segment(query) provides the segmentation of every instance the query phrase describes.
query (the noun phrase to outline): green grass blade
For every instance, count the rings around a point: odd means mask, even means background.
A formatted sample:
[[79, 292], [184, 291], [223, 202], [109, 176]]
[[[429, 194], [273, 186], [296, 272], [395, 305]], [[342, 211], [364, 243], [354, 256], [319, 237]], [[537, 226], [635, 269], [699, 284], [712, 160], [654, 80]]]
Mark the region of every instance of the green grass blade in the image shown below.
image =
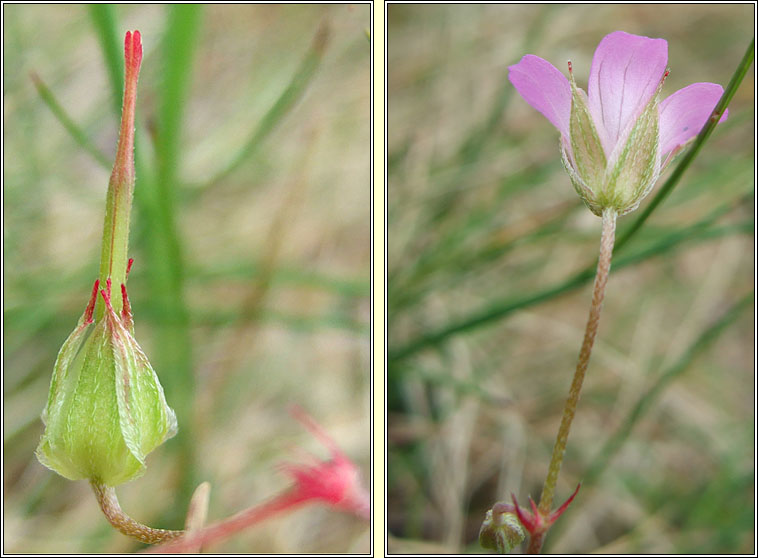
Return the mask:
[[[307, 269], [292, 267], [282, 264], [275, 271], [272, 278], [273, 285], [293, 285], [315, 290], [345, 298], [365, 298], [370, 296], [370, 282], [362, 278], [343, 277], [338, 275], [330, 275]], [[215, 262], [212, 267], [194, 267], [188, 270], [188, 275], [193, 276], [193, 281], [200, 284], [211, 283], [219, 279], [244, 281], [252, 278], [257, 280], [260, 275], [264, 273], [263, 263], [257, 259], [250, 259], [249, 261], [222, 263]]]
[[615, 243], [614, 249], [616, 253], [635, 235], [642, 225], [669, 194], [677, 184], [686, 170], [698, 154], [703, 145], [715, 128], [720, 117], [727, 108], [753, 61], [754, 57], [754, 40], [753, 38], [721, 98], [708, 121], [696, 138], [694, 142], [672, 173], [651, 201], [640, 214], [634, 222]]
[[[169, 188], [175, 177], [178, 165], [182, 123], [187, 97], [200, 20], [200, 5], [175, 5], [170, 9], [168, 22], [161, 49], [164, 57], [163, 80], [161, 90], [158, 129], [156, 144], [156, 155], [158, 162], [158, 175], [160, 187]], [[167, 179], [171, 179], [167, 185], [162, 182]]]
[[112, 92], [112, 101], [115, 114], [120, 115], [123, 90], [124, 85], [123, 81], [124, 77], [123, 47], [117, 29], [115, 5], [110, 4], [90, 4], [87, 9], [103, 52]]
[[291, 111], [302, 96], [318, 70], [329, 41], [330, 31], [326, 24], [322, 24], [317, 31], [307, 52], [288, 85], [276, 101], [264, 116], [248, 141], [238, 152], [227, 166], [207, 183], [205, 187], [211, 187], [223, 180], [235, 171], [250, 157], [258, 150], [263, 142]]
[[32, 73], [31, 78], [40, 97], [74, 140], [94, 158], [100, 165], [109, 170], [112, 164], [104, 154], [97, 149], [89, 139], [86, 134], [73, 120], [57, 100], [52, 92], [37, 74]]
[[[536, 293], [515, 299], [497, 300], [488, 303], [482, 310], [476, 311], [467, 317], [442, 327], [436, 331], [426, 334], [397, 349], [388, 351], [388, 362], [393, 363], [408, 357], [422, 349], [442, 342], [451, 336], [471, 330], [504, 317], [513, 312], [553, 298], [571, 291], [583, 285], [594, 277], [594, 264], [565, 280]], [[614, 271], [671, 251], [686, 242], [709, 239], [713, 237], [710, 226], [715, 220], [752, 196], [752, 192], [735, 202], [731, 201], [717, 208], [702, 220], [691, 226], [657, 239], [648, 247], [631, 254], [624, 254], [614, 259], [612, 266]], [[730, 234], [738, 232], [731, 228], [721, 232]], [[753, 230], [748, 223], [747, 231]]]
[[[427, 232], [437, 230], [455, 208], [462, 193], [458, 185], [466, 183], [470, 174], [476, 170], [486, 148], [495, 138], [501, 126], [502, 119], [513, 95], [513, 87], [505, 72], [501, 78], [501, 82], [490, 109], [484, 120], [478, 123], [468, 132], [451, 159], [442, 164], [434, 165], [429, 169], [430, 175], [445, 167], [451, 167], [456, 169], [451, 178], [444, 181], [440, 188], [441, 194], [431, 201], [425, 215], [416, 222], [414, 232], [409, 236], [417, 241], [410, 243], [405, 250], [409, 254], [414, 253], [423, 258], [427, 245]], [[529, 52], [533, 46], [538, 43], [543, 34], [550, 17], [554, 15], [555, 11], [552, 6], [546, 6], [539, 10], [536, 17], [531, 21], [522, 47], [525, 52]]]
[[155, 173], [146, 173], [140, 185], [146, 198], [150, 233], [145, 235], [149, 270], [147, 277], [150, 300], [159, 317], [156, 326], [156, 339], [161, 351], [155, 360], [168, 398], [181, 424], [175, 442], [182, 464], [179, 486], [179, 498], [171, 519], [172, 523], [181, 517], [195, 487], [195, 459], [193, 433], [194, 376], [191, 339], [189, 332], [189, 314], [184, 295], [183, 250], [177, 227], [176, 206], [178, 175], [181, 159], [182, 126], [188, 97], [194, 56], [201, 20], [201, 5], [172, 5], [169, 10], [166, 28], [160, 49], [163, 57], [162, 76], [156, 126], [155, 145]]

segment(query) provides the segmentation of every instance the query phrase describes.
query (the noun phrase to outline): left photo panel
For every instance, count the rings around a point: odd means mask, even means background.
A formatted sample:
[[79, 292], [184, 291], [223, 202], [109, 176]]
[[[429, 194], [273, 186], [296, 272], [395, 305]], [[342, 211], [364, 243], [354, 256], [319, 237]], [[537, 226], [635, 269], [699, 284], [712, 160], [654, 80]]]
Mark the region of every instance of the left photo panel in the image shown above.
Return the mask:
[[367, 555], [372, 553], [372, 364], [371, 360], [372, 94], [372, 4], [141, 5], [4, 5], [3, 314], [3, 420], [4, 552], [26, 554], [139, 552]]

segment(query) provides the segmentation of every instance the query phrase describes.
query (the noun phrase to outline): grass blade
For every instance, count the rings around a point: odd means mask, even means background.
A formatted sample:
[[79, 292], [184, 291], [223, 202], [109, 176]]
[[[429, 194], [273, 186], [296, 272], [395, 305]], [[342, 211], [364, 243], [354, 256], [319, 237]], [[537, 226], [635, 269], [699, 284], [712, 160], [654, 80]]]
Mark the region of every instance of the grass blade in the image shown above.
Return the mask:
[[591, 467], [584, 476], [582, 481], [585, 485], [593, 483], [607, 466], [610, 460], [622, 446], [631, 433], [634, 427], [658, 399], [668, 385], [683, 373], [696, 357], [715, 341], [718, 337], [722, 333], [749, 307], [754, 297], [754, 293], [750, 292], [732, 306], [714, 323], [705, 329], [684, 353], [676, 363], [661, 374], [655, 382], [639, 399], [619, 428], [605, 444], [597, 457], [593, 459]]
[[163, 58], [162, 74], [164, 78], [160, 91], [155, 140], [155, 172], [144, 177], [140, 187], [147, 199], [150, 234], [146, 234], [149, 296], [158, 317], [156, 332], [157, 345], [162, 349], [156, 360], [166, 392], [181, 424], [175, 443], [182, 463], [177, 504], [172, 511], [176, 520], [184, 514], [195, 486], [195, 455], [193, 435], [194, 374], [193, 369], [192, 345], [189, 332], [189, 313], [184, 296], [183, 250], [177, 227], [176, 204], [183, 118], [187, 101], [194, 56], [202, 14], [200, 5], [172, 5], [169, 9], [167, 24], [161, 47]]
[[52, 92], [37, 74], [33, 73], [30, 76], [41, 98], [66, 130], [79, 145], [86, 151], [102, 166], [109, 171], [112, 164], [104, 154], [97, 149], [89, 139], [86, 134], [73, 120], [59, 103]]
[[[392, 363], [406, 358], [424, 348], [441, 343], [450, 336], [470, 330], [504, 317], [513, 312], [551, 299], [576, 289], [594, 277], [594, 264], [563, 281], [534, 294], [523, 297], [490, 302], [481, 310], [473, 312], [471, 315], [418, 338], [399, 348], [388, 352], [388, 363]], [[613, 269], [617, 270], [643, 261], [651, 257], [669, 252], [686, 242], [711, 238], [713, 230], [709, 227], [715, 220], [752, 196], [752, 191], [735, 202], [730, 202], [719, 207], [698, 223], [659, 239], [650, 246], [635, 253], [622, 255], [614, 258]], [[738, 230], [752, 230], [752, 226]], [[733, 228], [723, 232], [734, 233]]]
[[110, 4], [92, 4], [88, 6], [88, 11], [97, 35], [104, 57], [111, 85], [113, 107], [116, 115], [120, 115], [123, 90], [124, 68], [122, 46], [117, 29], [115, 5]]
[[330, 34], [329, 26], [325, 22], [318, 29], [307, 52], [288, 85], [273, 105], [266, 113], [251, 137], [233, 158], [229, 164], [206, 184], [205, 188], [212, 187], [226, 178], [235, 171], [250, 157], [256, 152], [264, 141], [291, 110], [302, 96], [318, 70], [324, 53], [328, 45]]

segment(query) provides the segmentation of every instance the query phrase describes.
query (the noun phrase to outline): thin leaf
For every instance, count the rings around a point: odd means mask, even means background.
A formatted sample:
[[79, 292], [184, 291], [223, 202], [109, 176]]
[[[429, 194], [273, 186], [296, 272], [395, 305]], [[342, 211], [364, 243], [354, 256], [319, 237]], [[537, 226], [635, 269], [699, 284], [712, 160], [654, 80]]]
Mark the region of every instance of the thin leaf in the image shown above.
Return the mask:
[[212, 187], [226, 178], [235, 171], [250, 157], [257, 151], [265, 140], [282, 121], [287, 114], [291, 111], [302, 96], [318, 70], [324, 53], [329, 42], [330, 32], [328, 25], [324, 23], [318, 29], [308, 51], [297, 69], [288, 85], [260, 122], [250, 138], [232, 159], [229, 164], [206, 184], [204, 188]]
[[91, 155], [100, 165], [109, 170], [112, 164], [104, 154], [99, 151], [89, 139], [86, 134], [73, 120], [58, 102], [52, 92], [37, 74], [33, 73], [30, 76], [40, 97], [74, 140]]
[[189, 330], [189, 312], [185, 299], [183, 249], [177, 226], [176, 205], [183, 126], [201, 20], [202, 9], [200, 5], [170, 5], [164, 36], [160, 46], [163, 61], [162, 72], [163, 80], [159, 89], [158, 111], [156, 116], [155, 153], [155, 171], [138, 177], [138, 187], [145, 198], [149, 232], [145, 236], [148, 274], [147, 278], [151, 304], [157, 312], [155, 337], [161, 350], [154, 360], [168, 397], [181, 423], [175, 442], [182, 465], [178, 479], [179, 491], [177, 505], [164, 520], [168, 522], [181, 521], [181, 510], [186, 509], [196, 484], [196, 461], [193, 434], [193, 406], [195, 391], [192, 342]]
[[[513, 312], [551, 299], [576, 289], [594, 277], [594, 264], [559, 283], [533, 294], [513, 299], [497, 300], [488, 302], [485, 307], [458, 321], [454, 322], [422, 336], [397, 349], [388, 351], [388, 362], [392, 363], [406, 358], [426, 347], [439, 344], [453, 335], [471, 330], [493, 321], [499, 320]], [[719, 207], [704, 219], [693, 225], [658, 239], [648, 247], [637, 252], [615, 257], [612, 269], [617, 270], [669, 252], [686, 242], [711, 238], [712, 232], [710, 225], [719, 217], [733, 208], [736, 203], [730, 202]], [[730, 234], [736, 231], [727, 228]], [[742, 197], [738, 203], [742, 202], [746, 197]]]
[[104, 57], [111, 85], [113, 107], [116, 115], [120, 115], [122, 97], [124, 85], [124, 66], [122, 46], [117, 29], [115, 5], [109, 4], [92, 4], [88, 6], [88, 11], [97, 35]]

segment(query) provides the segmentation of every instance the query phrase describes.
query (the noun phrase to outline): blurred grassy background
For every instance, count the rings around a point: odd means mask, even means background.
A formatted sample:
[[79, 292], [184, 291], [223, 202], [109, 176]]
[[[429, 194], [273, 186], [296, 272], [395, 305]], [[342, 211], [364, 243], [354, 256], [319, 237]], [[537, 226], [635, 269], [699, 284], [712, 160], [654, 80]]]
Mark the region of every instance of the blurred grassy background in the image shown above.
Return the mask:
[[[299, 446], [325, 458], [327, 454], [287, 412], [287, 405], [299, 404], [315, 418], [359, 466], [369, 483], [370, 121], [369, 5], [87, 6], [4, 5], [4, 118], [4, 552], [29, 553], [122, 552], [138, 546], [108, 526], [85, 482], [69, 482], [41, 466], [34, 457], [55, 354], [82, 312], [97, 272], [106, 186], [116, 146], [124, 31], [140, 29], [145, 49], [137, 105], [138, 162], [131, 253], [136, 262], [129, 283], [138, 339], [162, 380], [169, 404], [177, 410], [180, 434], [149, 456], [146, 475], [118, 489], [124, 511], [149, 524], [180, 529], [191, 489], [203, 479], [212, 482], [209, 522], [269, 498], [289, 484], [275, 468], [280, 462], [300, 458], [290, 450]], [[246, 532], [212, 549], [223, 552], [368, 552], [370, 535], [366, 523], [314, 505]], [[99, 157], [80, 147], [36, 92], [29, 73], [37, 74]]]
[[[727, 84], [753, 37], [753, 5], [388, 6], [388, 510], [390, 553], [481, 553], [476, 537], [486, 510], [497, 500], [539, 498], [586, 322], [591, 285], [571, 279], [596, 259], [601, 223], [579, 201], [560, 163], [557, 130], [519, 97], [507, 79], [507, 67], [527, 53], [537, 54], [562, 69], [572, 59], [576, 80], [585, 88], [595, 47], [603, 36], [616, 29], [668, 40], [670, 73], [663, 96], [698, 80]], [[677, 187], [629, 243], [615, 255], [598, 336], [555, 497], [560, 504], [580, 481], [585, 482], [574, 504], [547, 538], [546, 553], [754, 553], [754, 330], [752, 293], [754, 281], [754, 84], [752, 67], [731, 103], [729, 121], [719, 126]], [[619, 236], [635, 220], [633, 214], [619, 220]]]

